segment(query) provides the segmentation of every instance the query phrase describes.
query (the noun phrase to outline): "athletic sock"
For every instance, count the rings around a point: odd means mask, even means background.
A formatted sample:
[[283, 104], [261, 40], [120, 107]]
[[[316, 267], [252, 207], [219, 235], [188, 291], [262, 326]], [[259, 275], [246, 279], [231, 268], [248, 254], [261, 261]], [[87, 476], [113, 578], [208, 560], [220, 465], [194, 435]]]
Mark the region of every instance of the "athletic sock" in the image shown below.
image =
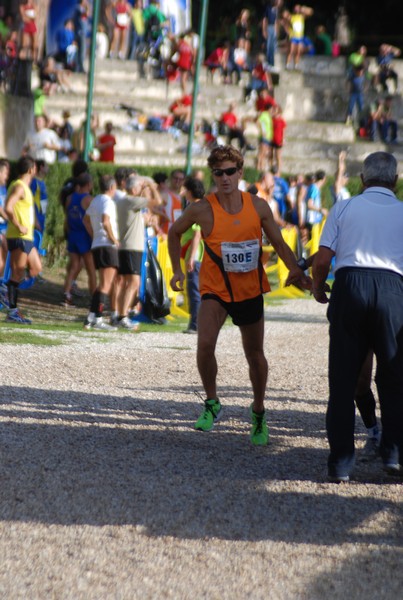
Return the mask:
[[15, 309], [17, 306], [18, 294], [19, 282], [14, 282], [16, 281], [9, 280], [7, 284], [8, 292], [9, 309]]

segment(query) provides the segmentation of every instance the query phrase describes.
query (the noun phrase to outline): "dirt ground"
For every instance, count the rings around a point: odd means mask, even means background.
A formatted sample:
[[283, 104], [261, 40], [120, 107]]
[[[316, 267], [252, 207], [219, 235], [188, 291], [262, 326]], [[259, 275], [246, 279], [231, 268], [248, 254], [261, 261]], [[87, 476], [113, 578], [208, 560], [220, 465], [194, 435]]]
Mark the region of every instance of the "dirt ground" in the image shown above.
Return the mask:
[[252, 447], [249, 441], [250, 386], [237, 327], [224, 327], [217, 348], [220, 394], [224, 408], [223, 417], [212, 432], [205, 434], [192, 429], [202, 405], [195, 392], [202, 391], [195, 363], [195, 338], [181, 333], [141, 333], [59, 332], [59, 346], [1, 345], [0, 379], [0, 598], [14, 599], [195, 599], [346, 600], [398, 600], [403, 590], [403, 484], [384, 475], [379, 462], [362, 463], [359, 456], [366, 437], [362, 424], [357, 418], [357, 467], [351, 483], [336, 485], [326, 482], [327, 445], [324, 426], [327, 390], [327, 325], [323, 307], [310, 300], [294, 300], [268, 308], [265, 347], [270, 366], [267, 404], [271, 444], [263, 448]]

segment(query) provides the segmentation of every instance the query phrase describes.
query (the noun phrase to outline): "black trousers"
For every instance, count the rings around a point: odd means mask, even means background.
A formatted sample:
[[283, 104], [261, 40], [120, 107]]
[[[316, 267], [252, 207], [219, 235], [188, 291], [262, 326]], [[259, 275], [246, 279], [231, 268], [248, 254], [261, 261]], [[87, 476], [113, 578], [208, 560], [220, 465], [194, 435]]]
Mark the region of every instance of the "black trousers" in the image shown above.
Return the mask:
[[393, 272], [379, 269], [353, 268], [344, 268], [337, 271], [328, 309], [328, 319], [330, 324], [329, 367], [329, 398], [326, 419], [326, 423], [330, 452], [328, 463], [329, 475], [341, 476], [350, 474], [354, 464], [354, 437], [355, 415], [354, 396], [360, 370], [369, 349], [373, 349], [377, 359], [376, 382], [380, 402], [382, 429], [381, 454], [384, 462], [403, 462], [403, 278]]

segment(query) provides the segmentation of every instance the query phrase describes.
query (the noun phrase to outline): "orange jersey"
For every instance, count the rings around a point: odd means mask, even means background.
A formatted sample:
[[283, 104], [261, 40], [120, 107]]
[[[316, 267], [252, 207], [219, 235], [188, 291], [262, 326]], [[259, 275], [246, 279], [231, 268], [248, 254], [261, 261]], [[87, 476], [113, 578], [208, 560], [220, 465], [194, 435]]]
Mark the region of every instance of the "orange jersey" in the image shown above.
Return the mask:
[[208, 195], [207, 199], [211, 206], [213, 213], [213, 228], [209, 236], [203, 236], [205, 247], [200, 273], [200, 294], [217, 294], [224, 302], [238, 302], [257, 297], [261, 294], [270, 291], [270, 286], [262, 262], [262, 231], [260, 218], [253, 204], [251, 194], [242, 191], [243, 206], [239, 213], [231, 214], [225, 211], [221, 206], [215, 194]]
[[163, 233], [167, 234], [172, 223], [177, 220], [182, 213], [182, 201], [180, 196], [171, 191], [169, 193], [169, 199], [165, 208], [165, 212], [168, 218], [168, 221], [166, 221], [161, 225], [161, 229]]

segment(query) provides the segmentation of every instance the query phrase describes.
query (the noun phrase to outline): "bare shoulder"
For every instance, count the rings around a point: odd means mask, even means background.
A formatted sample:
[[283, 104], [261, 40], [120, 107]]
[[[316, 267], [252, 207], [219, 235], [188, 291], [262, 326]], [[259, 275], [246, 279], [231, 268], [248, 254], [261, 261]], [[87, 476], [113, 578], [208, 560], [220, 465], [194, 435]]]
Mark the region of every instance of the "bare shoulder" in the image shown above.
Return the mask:
[[206, 213], [211, 211], [211, 206], [209, 202], [206, 198], [207, 197], [203, 197], [202, 199], [197, 202], [193, 203], [192, 205], [197, 213], [198, 214], [202, 215]]
[[11, 198], [15, 199], [19, 199], [24, 197], [25, 195], [25, 190], [22, 184], [20, 183], [15, 183], [12, 187], [8, 194], [7, 201]]
[[193, 219], [193, 222], [199, 223], [199, 219], [203, 219], [203, 217], [209, 209], [210, 207], [209, 203], [203, 199], [202, 199], [197, 202], [193, 202], [187, 206], [182, 214], [182, 218], [190, 219], [189, 218]]
[[[91, 203], [93, 198], [93, 196], [91, 195], [87, 195], [82, 199], [81, 204], [84, 209], [87, 209]], [[71, 197], [70, 198], [71, 200]]]
[[251, 195], [253, 204], [255, 209], [261, 217], [262, 218], [266, 217], [270, 213], [270, 209], [268, 204], [267, 201], [255, 195]]

